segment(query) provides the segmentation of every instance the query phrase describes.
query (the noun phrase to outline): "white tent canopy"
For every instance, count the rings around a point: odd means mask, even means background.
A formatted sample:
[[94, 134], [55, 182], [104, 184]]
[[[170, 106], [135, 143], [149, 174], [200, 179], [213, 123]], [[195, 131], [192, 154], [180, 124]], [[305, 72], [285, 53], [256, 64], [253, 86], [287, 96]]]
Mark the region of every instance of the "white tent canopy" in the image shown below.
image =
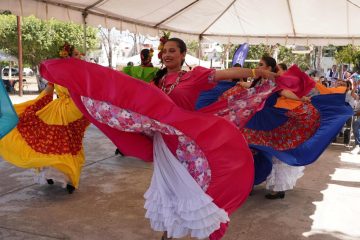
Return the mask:
[[330, 44], [339, 45], [353, 44], [360, 45], [360, 0], [226, 0], [114, 0], [0, 0], [0, 11], [9, 10], [14, 14], [22, 16], [34, 15], [43, 19], [55, 18], [61, 20], [83, 23], [85, 15], [87, 24], [94, 26], [101, 25], [108, 28], [114, 27], [123, 30], [155, 36], [162, 30], [168, 30], [174, 33], [171, 35], [186, 39], [208, 39], [226, 43], [238, 43], [247, 42], [253, 44], [263, 43], [270, 44], [326, 45]]

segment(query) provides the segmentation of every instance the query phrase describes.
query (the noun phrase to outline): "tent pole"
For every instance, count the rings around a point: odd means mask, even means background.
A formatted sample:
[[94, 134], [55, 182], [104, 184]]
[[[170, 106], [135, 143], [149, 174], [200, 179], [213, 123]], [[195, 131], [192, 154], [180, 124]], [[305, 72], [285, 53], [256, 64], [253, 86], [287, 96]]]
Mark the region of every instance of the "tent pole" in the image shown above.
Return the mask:
[[[21, 20], [20, 16], [17, 16], [17, 21], [18, 39], [18, 59], [19, 77], [19, 96], [22, 96], [23, 94], [23, 67], [22, 50], [22, 43], [21, 26]], [[11, 68], [10, 67], [9, 72], [11, 72]]]
[[88, 10], [98, 5], [103, 2], [105, 1], [103, 0], [99, 0], [94, 3], [88, 6], [84, 9], [83, 8], [82, 14], [83, 18], [84, 30], [83, 29], [84, 35], [84, 41], [83, 45], [84, 43], [83, 49], [84, 47], [84, 55], [86, 56], [87, 49], [86, 42], [87, 31], [86, 30], [87, 26], [87, 22], [86, 19], [88, 15]]
[[83, 47], [84, 51], [83, 49], [84, 52], [83, 52], [86, 57], [87, 48], [86, 44], [87, 36], [87, 23], [86, 19], [88, 15], [88, 12], [86, 11], [84, 11], [82, 15], [83, 17], [83, 26], [84, 38]]
[[200, 63], [202, 62], [200, 62], [202, 55], [201, 42], [203, 37], [201, 36], [203, 35], [199, 35], [198, 42], [199, 45], [198, 50], [198, 56], [197, 56], [199, 60], [199, 65], [200, 67]]

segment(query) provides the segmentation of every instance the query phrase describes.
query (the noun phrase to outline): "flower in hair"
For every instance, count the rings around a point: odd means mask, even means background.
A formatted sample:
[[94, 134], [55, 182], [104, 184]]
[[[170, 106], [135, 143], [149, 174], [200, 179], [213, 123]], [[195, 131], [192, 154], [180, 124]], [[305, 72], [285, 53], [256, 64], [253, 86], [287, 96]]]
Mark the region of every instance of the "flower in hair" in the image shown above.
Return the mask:
[[60, 47], [59, 56], [62, 58], [64, 58], [68, 57], [72, 55], [72, 51], [74, 50], [74, 46], [69, 44], [70, 43], [65, 42], [63, 46]]
[[165, 44], [168, 40], [170, 37], [170, 32], [167, 32], [163, 31], [163, 35], [160, 39], [160, 43], [158, 47], [158, 52], [159, 50], [158, 57], [162, 63], [162, 57], [163, 49]]

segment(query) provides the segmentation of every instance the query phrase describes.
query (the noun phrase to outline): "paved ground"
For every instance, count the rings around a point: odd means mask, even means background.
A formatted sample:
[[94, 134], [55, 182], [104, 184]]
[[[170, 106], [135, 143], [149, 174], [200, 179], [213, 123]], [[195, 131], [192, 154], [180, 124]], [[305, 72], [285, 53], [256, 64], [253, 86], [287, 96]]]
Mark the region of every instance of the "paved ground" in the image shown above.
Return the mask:
[[[47, 240], [60, 239], [83, 240], [127, 240], [160, 239], [161, 234], [150, 229], [149, 222], [144, 218], [143, 195], [149, 185], [152, 172], [152, 165], [133, 158], [114, 156], [115, 146], [96, 128], [91, 125], [86, 133], [84, 142], [87, 159], [81, 178], [80, 189], [70, 195], [58, 186], [38, 185], [33, 184], [32, 171], [15, 167], [0, 159], [0, 239], [13, 240]], [[241, 208], [232, 215], [229, 229], [223, 240], [351, 240], [360, 239], [360, 155], [353, 154], [343, 146], [332, 145], [325, 151], [317, 162], [307, 167], [304, 176], [293, 191], [288, 192], [284, 200], [268, 200], [264, 198], [265, 190], [263, 185], [257, 186], [253, 194]], [[13, 102], [22, 102], [23, 97], [12, 96]]]

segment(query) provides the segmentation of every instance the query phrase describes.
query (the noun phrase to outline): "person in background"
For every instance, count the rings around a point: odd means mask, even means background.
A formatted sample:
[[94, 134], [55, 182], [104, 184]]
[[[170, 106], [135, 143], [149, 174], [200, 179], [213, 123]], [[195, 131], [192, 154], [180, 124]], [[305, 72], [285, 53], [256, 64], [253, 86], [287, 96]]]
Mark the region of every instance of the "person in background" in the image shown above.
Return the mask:
[[332, 67], [333, 68], [328, 69], [328, 70], [326, 74], [326, 78], [329, 79], [337, 79], [339, 78], [339, 74], [337, 70], [337, 65], [334, 64]]
[[328, 70], [326, 74], [326, 78], [329, 82], [330, 80], [330, 87], [336, 86], [335, 85], [336, 80], [339, 78], [339, 73], [337, 69], [337, 65], [334, 64], [331, 69]]
[[356, 89], [358, 84], [358, 82], [354, 82], [354, 85], [350, 80], [346, 80], [346, 96], [345, 101], [351, 106], [354, 111], [354, 116], [353, 116], [347, 121], [345, 125], [346, 127], [343, 131], [344, 141], [345, 145], [350, 143], [350, 127], [352, 123], [352, 128], [355, 139], [355, 147], [352, 151], [352, 153], [356, 154], [360, 154], [359, 144], [360, 142], [359, 129], [360, 123], [358, 115], [359, 115], [360, 107], [359, 95], [356, 93]]
[[154, 78], [158, 69], [157, 67], [153, 67], [152, 61], [153, 53], [153, 49], [143, 49], [140, 54], [140, 58], [141, 62], [139, 66], [134, 66], [133, 62], [129, 62], [127, 66], [122, 69], [122, 73], [123, 72], [128, 75], [133, 77], [144, 81], [149, 82]]
[[284, 63], [281, 63], [277, 64], [277, 72], [280, 76], [281, 75], [287, 71], [287, 65]]
[[152, 59], [153, 53], [153, 49], [144, 49], [142, 50], [141, 51], [140, 55], [141, 61], [141, 65], [139, 66], [146, 67], [153, 67], [153, 65], [151, 61]]
[[[275, 157], [273, 155], [271, 159], [272, 163], [272, 168], [270, 173], [266, 179], [266, 189], [270, 191], [265, 196], [265, 198], [270, 199], [283, 199], [285, 196], [285, 191], [289, 190], [294, 188], [296, 182], [303, 174], [304, 167], [300, 166], [291, 166]], [[280, 76], [284, 74], [287, 70], [286, 64], [276, 64], [276, 60], [271, 57], [263, 57], [259, 63], [258, 69], [271, 70], [269, 71], [277, 72]], [[276, 94], [272, 97], [277, 97], [278, 101], [282, 99], [285, 104], [281, 104], [281, 108], [292, 108], [288, 104], [289, 100], [297, 102], [306, 101], [306, 97], [301, 99], [294, 94], [290, 91], [283, 90], [280, 94], [280, 96], [274, 96], [278, 94]], [[243, 132], [250, 145], [252, 143], [251, 139], [253, 138], [253, 129], [245, 127]], [[255, 161], [258, 161], [258, 158], [261, 158], [261, 154], [259, 154], [257, 150], [253, 150]], [[255, 86], [264, 80], [256, 79], [250, 86], [250, 88]], [[258, 136], [261, 136], [262, 132], [260, 130]], [[250, 84], [241, 84], [246, 87]], [[269, 116], [270, 118], [276, 116]], [[269, 141], [270, 146], [272, 146]]]
[[328, 88], [329, 87], [329, 83], [325, 78], [325, 76], [320, 76], [319, 81], [318, 82], [324, 86]]
[[[15, 128], [0, 141], [0, 154], [3, 159], [19, 167], [36, 169], [36, 173], [35, 182], [42, 184], [53, 184], [57, 182], [67, 189], [68, 193], [72, 193], [79, 185], [80, 175], [85, 159], [82, 142], [84, 134], [89, 122], [74, 104], [67, 89], [59, 85], [53, 84], [49, 82], [44, 91], [35, 99], [19, 104], [15, 104], [14, 107], [19, 117], [19, 122], [16, 128]], [[60, 49], [59, 53], [60, 57], [65, 59], [76, 58], [81, 58], [81, 53], [72, 45], [65, 43]], [[58, 97], [53, 99], [54, 88]]]

